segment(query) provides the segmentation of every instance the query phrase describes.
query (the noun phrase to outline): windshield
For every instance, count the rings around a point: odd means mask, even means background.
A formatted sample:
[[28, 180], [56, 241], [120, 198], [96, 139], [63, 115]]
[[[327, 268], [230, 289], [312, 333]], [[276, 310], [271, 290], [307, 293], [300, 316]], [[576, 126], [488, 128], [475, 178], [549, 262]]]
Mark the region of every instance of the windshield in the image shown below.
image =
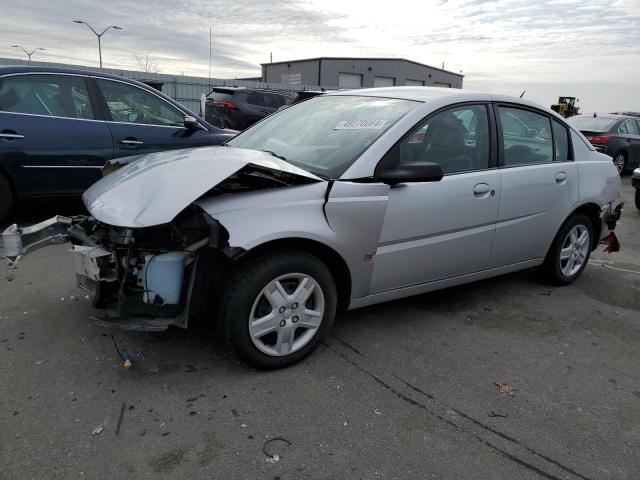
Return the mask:
[[608, 131], [617, 119], [615, 118], [598, 116], [596, 117], [584, 115], [579, 116], [574, 116], [567, 119], [567, 121], [579, 130]]
[[330, 177], [338, 177], [374, 142], [402, 117], [410, 111], [420, 105], [420, 102], [396, 99], [352, 96], [323, 96], [299, 103], [283, 110], [265, 119], [228, 142], [229, 146], [266, 151], [281, 157], [293, 164], [311, 172]]

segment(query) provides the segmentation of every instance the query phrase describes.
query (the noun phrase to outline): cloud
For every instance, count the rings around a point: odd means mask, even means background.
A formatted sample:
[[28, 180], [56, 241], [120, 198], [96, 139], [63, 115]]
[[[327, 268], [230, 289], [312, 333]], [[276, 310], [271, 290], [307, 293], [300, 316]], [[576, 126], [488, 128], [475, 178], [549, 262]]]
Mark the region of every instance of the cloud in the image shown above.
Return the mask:
[[163, 73], [207, 74], [209, 59], [209, 29], [211, 25], [213, 75], [219, 77], [249, 76], [260, 75], [260, 62], [267, 62], [272, 51], [276, 61], [319, 56], [369, 56], [402, 57], [437, 66], [444, 62], [447, 69], [466, 73], [465, 85], [477, 88], [510, 85], [521, 92], [529, 85], [557, 85], [557, 90], [566, 95], [565, 85], [602, 83], [624, 85], [628, 103], [640, 111], [640, 94], [634, 84], [640, 73], [640, 11], [637, 0], [614, 0], [604, 3], [593, 0], [492, 0], [403, 0], [384, 5], [362, 0], [254, 0], [158, 0], [152, 3], [117, 0], [90, 2], [82, 0], [24, 0], [11, 6], [11, 14], [0, 17], [0, 29], [6, 42], [0, 49], [0, 56], [19, 56], [19, 51], [8, 47], [13, 43], [48, 48], [34, 57], [42, 60], [91, 65], [97, 65], [97, 41], [86, 26], [74, 24], [72, 20], [78, 17], [99, 28], [113, 23], [125, 28], [121, 31], [108, 31], [103, 38], [103, 55], [106, 67], [136, 69], [134, 54], [151, 53]]

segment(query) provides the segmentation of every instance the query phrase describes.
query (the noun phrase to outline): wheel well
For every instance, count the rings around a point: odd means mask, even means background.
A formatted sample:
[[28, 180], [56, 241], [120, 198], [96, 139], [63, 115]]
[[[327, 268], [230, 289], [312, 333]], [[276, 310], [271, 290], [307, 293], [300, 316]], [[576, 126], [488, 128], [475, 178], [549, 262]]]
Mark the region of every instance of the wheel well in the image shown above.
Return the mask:
[[241, 257], [242, 259], [270, 250], [283, 250], [287, 251], [296, 250], [310, 253], [317, 257], [329, 268], [330, 272], [334, 279], [338, 295], [338, 303], [339, 307], [346, 308], [349, 304], [351, 293], [351, 275], [348, 267], [345, 261], [336, 251], [324, 244], [313, 240], [298, 238], [287, 238], [274, 240], [260, 245], [251, 250]]
[[586, 204], [582, 205], [572, 212], [567, 218], [567, 219], [577, 214], [586, 214], [591, 221], [594, 233], [595, 241], [593, 247], [593, 251], [597, 248], [599, 241], [602, 228], [602, 223], [600, 217], [600, 208], [597, 204], [591, 203]]

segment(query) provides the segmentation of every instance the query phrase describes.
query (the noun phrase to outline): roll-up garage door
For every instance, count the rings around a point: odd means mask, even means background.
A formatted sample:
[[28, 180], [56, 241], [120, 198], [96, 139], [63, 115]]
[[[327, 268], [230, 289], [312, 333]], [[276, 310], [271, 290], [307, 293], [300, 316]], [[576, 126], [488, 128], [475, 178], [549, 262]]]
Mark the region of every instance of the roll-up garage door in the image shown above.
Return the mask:
[[360, 88], [362, 85], [362, 74], [344, 73], [339, 73], [338, 84], [339, 88]]
[[374, 77], [374, 87], [391, 87], [395, 85], [395, 78], [391, 77], [387, 77], [378, 76]]

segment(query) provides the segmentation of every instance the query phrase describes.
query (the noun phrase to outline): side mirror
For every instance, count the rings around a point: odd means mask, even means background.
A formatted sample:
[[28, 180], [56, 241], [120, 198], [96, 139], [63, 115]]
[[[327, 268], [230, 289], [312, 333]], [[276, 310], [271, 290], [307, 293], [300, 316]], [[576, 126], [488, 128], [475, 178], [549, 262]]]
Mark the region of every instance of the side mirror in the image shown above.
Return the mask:
[[429, 162], [418, 162], [399, 165], [392, 169], [381, 172], [377, 178], [384, 183], [391, 185], [396, 185], [400, 183], [419, 182], [431, 182], [440, 181], [443, 177], [443, 172], [440, 164]]
[[199, 128], [199, 124], [196, 118], [192, 116], [185, 116], [184, 119], [184, 126], [189, 130], [194, 130]]

